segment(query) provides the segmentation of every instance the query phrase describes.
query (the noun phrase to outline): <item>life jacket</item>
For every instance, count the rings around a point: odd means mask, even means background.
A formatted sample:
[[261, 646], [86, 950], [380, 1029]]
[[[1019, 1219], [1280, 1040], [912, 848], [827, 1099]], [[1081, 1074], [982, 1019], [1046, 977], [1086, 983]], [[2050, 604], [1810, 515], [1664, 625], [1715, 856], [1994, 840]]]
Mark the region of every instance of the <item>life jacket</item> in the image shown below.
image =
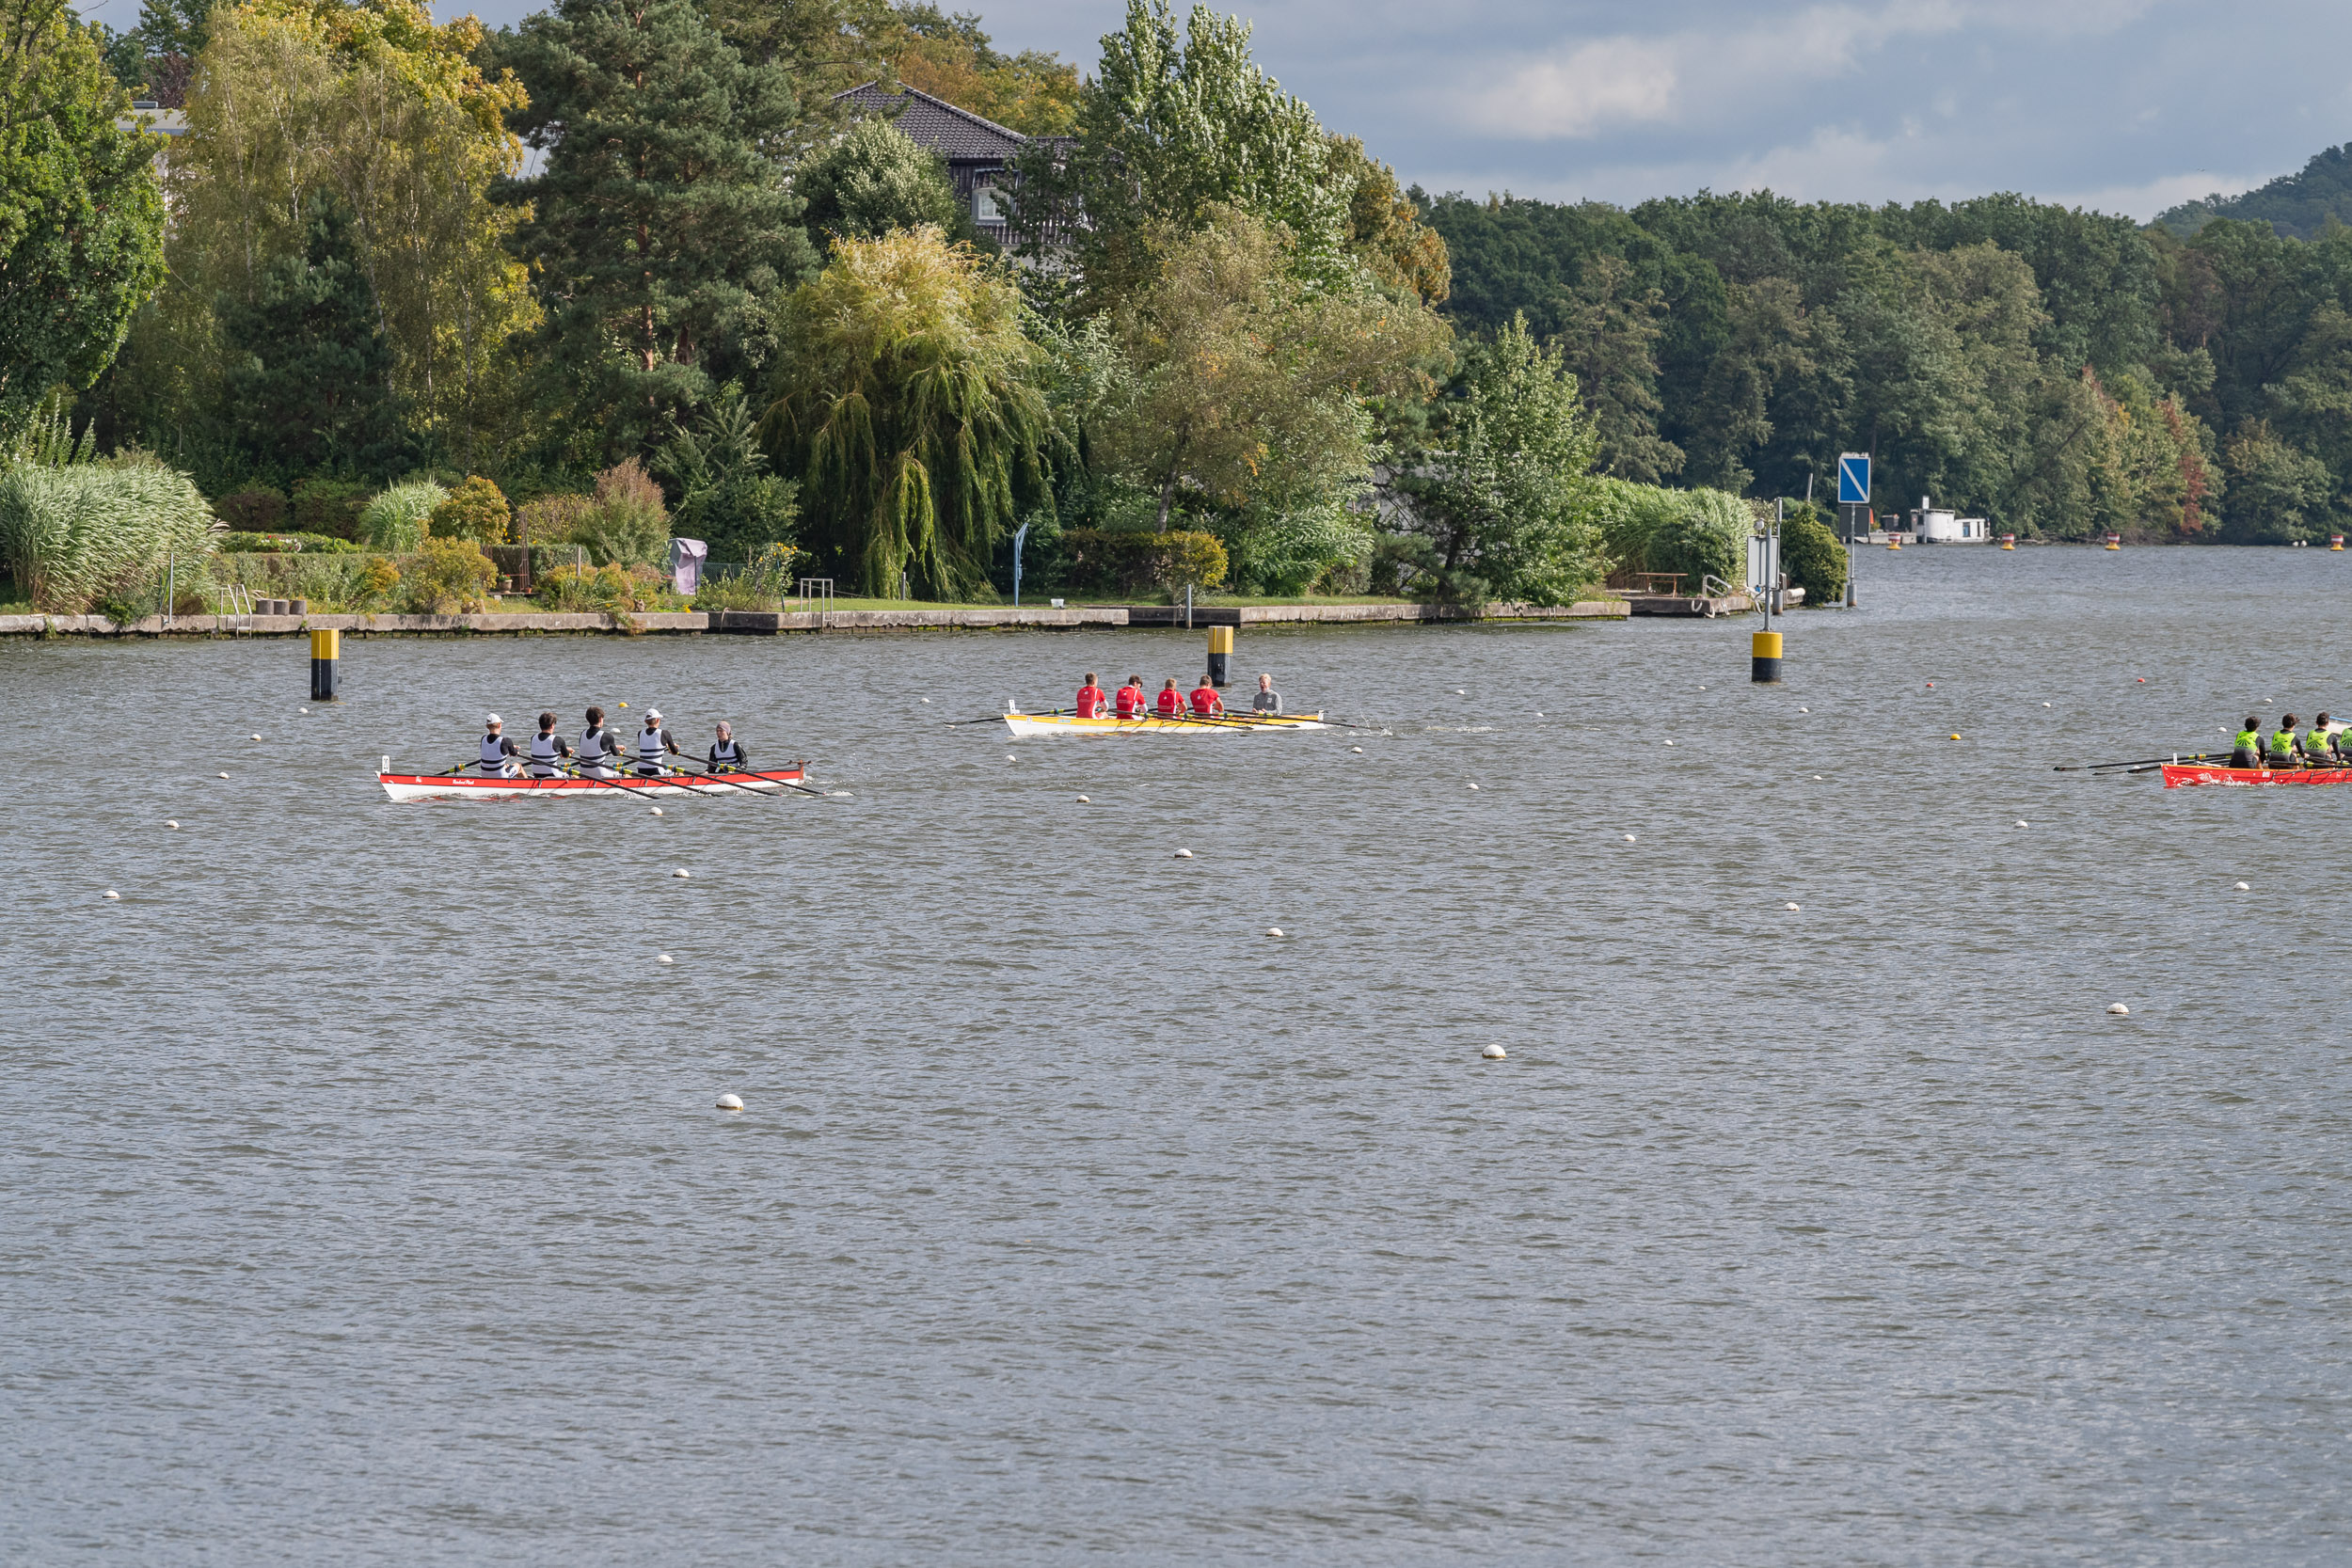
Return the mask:
[[1184, 701], [1183, 695], [1172, 689], [1164, 689], [1156, 698], [1156, 710], [1160, 716], [1175, 716], [1183, 711]]
[[1146, 705], [1146, 694], [1139, 687], [1123, 686], [1117, 690], [1114, 698], [1118, 718], [1132, 719], [1143, 710]]
[[1216, 713], [1221, 705], [1219, 698], [1212, 688], [1202, 687], [1194, 689], [1190, 695], [1190, 705], [1195, 715], [1207, 716]]
[[739, 743], [731, 739], [724, 742], [714, 742], [710, 752], [710, 760], [713, 768], [732, 770], [739, 767], [742, 760], [742, 752]]
[[2262, 738], [2258, 731], [2249, 729], [2238, 733], [2233, 743], [2234, 748], [2257, 758], [2263, 753]]
[[505, 751], [506, 739], [502, 735], [494, 736], [486, 734], [481, 738], [480, 758], [480, 771], [485, 775], [512, 776], [516, 771]]
[[593, 777], [609, 778], [615, 775], [606, 759], [618, 755], [618, 749], [613, 743], [609, 730], [600, 725], [583, 733], [576, 756], [583, 771]]
[[557, 771], [557, 763], [563, 753], [563, 743], [558, 736], [550, 732], [534, 736], [530, 746], [531, 772], [533, 777], [546, 778], [554, 776]]
[[662, 761], [665, 752], [662, 730], [657, 729], [640, 730], [637, 738], [638, 770], [641, 774], [660, 774], [663, 769]]
[[2282, 727], [2272, 734], [2269, 751], [2273, 756], [2292, 759], [2296, 752], [2296, 736], [2293, 730]]
[[2335, 758], [2332, 738], [2326, 730], [2315, 725], [2304, 737], [2303, 748], [2307, 759], [2314, 763], [2333, 762]]
[[1099, 687], [1089, 685], [1079, 690], [1076, 697], [1076, 713], [1079, 718], [1092, 718], [1100, 715], [1106, 696]]

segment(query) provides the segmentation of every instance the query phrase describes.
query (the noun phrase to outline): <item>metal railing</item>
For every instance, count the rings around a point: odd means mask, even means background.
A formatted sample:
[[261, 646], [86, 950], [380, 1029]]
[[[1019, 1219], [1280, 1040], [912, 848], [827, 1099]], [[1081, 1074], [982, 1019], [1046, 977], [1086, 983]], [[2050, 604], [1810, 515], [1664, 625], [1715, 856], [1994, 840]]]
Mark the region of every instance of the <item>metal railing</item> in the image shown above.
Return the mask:
[[803, 578], [798, 580], [798, 591], [795, 600], [796, 612], [808, 613], [814, 605], [819, 628], [829, 626], [834, 594], [834, 579], [828, 578]]

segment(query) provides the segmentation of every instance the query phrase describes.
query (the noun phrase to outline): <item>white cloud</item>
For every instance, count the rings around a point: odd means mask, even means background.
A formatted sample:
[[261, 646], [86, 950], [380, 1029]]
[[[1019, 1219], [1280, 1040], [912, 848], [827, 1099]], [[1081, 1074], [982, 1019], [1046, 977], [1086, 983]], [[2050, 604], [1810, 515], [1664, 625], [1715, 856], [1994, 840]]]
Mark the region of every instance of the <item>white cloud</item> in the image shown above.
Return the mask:
[[2128, 216], [2145, 222], [2179, 204], [2215, 194], [2233, 196], [2250, 189], [2287, 170], [2275, 170], [2260, 175], [2217, 175], [2206, 169], [2165, 176], [2137, 183], [2112, 185], [2086, 191], [2050, 193], [2045, 198], [2065, 205]]
[[1534, 61], [1487, 71], [1494, 87], [1452, 93], [1460, 119], [1476, 130], [1517, 139], [1553, 140], [1594, 136], [1620, 127], [1703, 121], [1722, 118], [1768, 83], [1853, 75], [1877, 52], [1897, 40], [1947, 36], [1974, 26], [2061, 37], [2107, 32], [2137, 18], [2153, 0], [1890, 0], [1873, 8], [1841, 4], [1812, 6], [1739, 26], [1569, 40]]

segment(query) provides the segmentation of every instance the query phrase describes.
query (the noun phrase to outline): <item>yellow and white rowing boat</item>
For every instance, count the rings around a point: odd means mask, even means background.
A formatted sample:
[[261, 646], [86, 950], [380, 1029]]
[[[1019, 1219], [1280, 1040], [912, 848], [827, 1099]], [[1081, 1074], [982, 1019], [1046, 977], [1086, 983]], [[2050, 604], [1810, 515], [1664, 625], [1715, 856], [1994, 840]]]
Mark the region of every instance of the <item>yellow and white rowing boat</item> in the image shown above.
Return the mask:
[[1003, 719], [1014, 737], [1074, 735], [1123, 735], [1155, 733], [1230, 734], [1279, 732], [1327, 729], [1320, 713], [1270, 716], [1244, 712], [1205, 719], [1188, 716], [1163, 718], [1155, 715], [1130, 720], [1108, 717], [1083, 718], [1069, 713], [1030, 715], [1009, 710]]

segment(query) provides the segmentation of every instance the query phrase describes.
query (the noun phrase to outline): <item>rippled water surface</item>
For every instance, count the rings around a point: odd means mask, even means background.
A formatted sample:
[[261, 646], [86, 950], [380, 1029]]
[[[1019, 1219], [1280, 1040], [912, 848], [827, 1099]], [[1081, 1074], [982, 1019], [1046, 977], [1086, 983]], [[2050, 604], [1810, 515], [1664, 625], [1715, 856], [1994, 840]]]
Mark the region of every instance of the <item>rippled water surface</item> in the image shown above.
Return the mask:
[[[2339, 1563], [2348, 1555], [2347, 790], [2178, 790], [2050, 768], [2211, 744], [2246, 713], [2352, 706], [2344, 653], [2352, 563], [2323, 551], [1952, 550], [1866, 554], [1859, 611], [1794, 616], [1786, 687], [1746, 681], [1754, 621], [1244, 633], [1238, 665], [1386, 733], [1019, 742], [940, 721], [1065, 701], [1081, 673], [1192, 676], [1201, 639], [1184, 632], [347, 642], [346, 702], [305, 716], [301, 643], [0, 644], [14, 729], [0, 843], [9, 1005], [0, 1022], [0, 1540], [9, 1561], [163, 1563], [1072, 1562]], [[839, 799], [388, 803], [371, 777], [379, 754], [440, 768], [469, 752], [482, 713], [578, 712], [658, 703], [683, 737], [730, 717], [760, 760], [803, 755]]]

